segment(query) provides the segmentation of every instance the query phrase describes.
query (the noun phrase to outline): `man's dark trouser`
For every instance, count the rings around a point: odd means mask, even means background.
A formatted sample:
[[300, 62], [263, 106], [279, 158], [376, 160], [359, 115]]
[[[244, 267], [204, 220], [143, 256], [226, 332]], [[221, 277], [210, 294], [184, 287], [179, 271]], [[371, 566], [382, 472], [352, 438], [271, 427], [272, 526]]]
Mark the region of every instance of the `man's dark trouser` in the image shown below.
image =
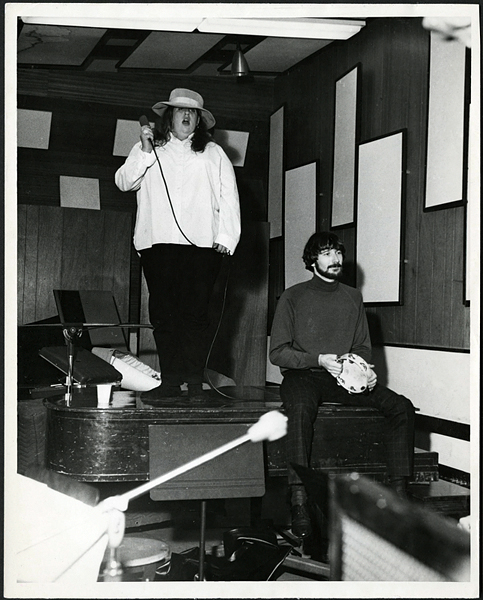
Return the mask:
[[290, 462], [309, 467], [314, 427], [318, 406], [324, 402], [339, 403], [344, 405], [372, 407], [376, 408], [385, 416], [386, 432], [385, 439], [388, 473], [391, 478], [411, 475], [414, 449], [414, 408], [410, 400], [377, 383], [372, 392], [365, 394], [351, 395], [345, 389], [338, 385], [336, 379], [326, 371], [296, 370], [285, 371], [280, 391], [284, 409], [288, 418], [288, 426], [286, 446], [289, 485], [301, 485], [301, 480], [290, 466]]
[[141, 262], [149, 292], [149, 317], [154, 329], [154, 336], [159, 357], [162, 381], [170, 385], [179, 385], [185, 383], [201, 383], [203, 379], [203, 371], [209, 346], [209, 341], [206, 336], [209, 325], [209, 303], [221, 265], [222, 255], [211, 248], [202, 248], [190, 245], [157, 244], [152, 247], [141, 251]]

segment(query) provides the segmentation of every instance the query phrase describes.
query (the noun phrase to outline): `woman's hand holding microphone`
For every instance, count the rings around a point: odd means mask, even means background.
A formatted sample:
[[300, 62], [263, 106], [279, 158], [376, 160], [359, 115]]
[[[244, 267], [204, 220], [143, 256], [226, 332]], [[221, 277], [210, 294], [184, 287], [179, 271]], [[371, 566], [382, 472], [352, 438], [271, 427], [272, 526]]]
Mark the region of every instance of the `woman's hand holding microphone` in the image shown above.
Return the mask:
[[143, 152], [149, 153], [152, 152], [154, 143], [154, 134], [149, 122], [146, 116], [141, 116], [139, 120], [141, 127], [141, 131], [140, 138]]

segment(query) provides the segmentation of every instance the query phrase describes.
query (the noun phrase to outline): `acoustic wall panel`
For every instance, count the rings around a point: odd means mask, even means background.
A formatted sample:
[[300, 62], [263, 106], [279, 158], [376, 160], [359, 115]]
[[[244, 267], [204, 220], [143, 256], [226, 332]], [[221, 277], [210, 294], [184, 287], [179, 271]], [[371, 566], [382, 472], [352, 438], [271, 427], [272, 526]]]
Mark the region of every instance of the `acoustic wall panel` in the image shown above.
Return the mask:
[[360, 144], [359, 149], [358, 184], [358, 207], [356, 257], [357, 263], [357, 284], [366, 303], [399, 303], [401, 298], [401, 253], [404, 150], [404, 131], [395, 133]]
[[[413, 400], [421, 414], [454, 422], [470, 424], [472, 415], [471, 400], [472, 396], [471, 381], [471, 357], [469, 352], [452, 351], [447, 349], [406, 347], [386, 345], [373, 347], [373, 361], [378, 378], [381, 383]], [[475, 405], [479, 402], [475, 399]]]
[[334, 141], [334, 154], [331, 227], [336, 227], [353, 224], [354, 218], [356, 167], [357, 103], [358, 67], [355, 67], [336, 82]]
[[47, 150], [49, 147], [52, 113], [45, 111], [17, 109], [17, 147], [43, 149]]
[[64, 176], [60, 176], [60, 206], [66, 208], [76, 208], [100, 210], [100, 204], [99, 181], [98, 179]]
[[249, 137], [249, 132], [216, 129], [214, 133], [214, 139], [223, 149], [232, 163], [234, 167], [244, 167]]
[[284, 117], [284, 108], [283, 106], [270, 116], [270, 137], [269, 160], [268, 201], [268, 220], [270, 223], [270, 238], [278, 237], [282, 235], [282, 221], [283, 217], [282, 213], [283, 195], [283, 139]]
[[132, 148], [140, 139], [140, 125], [138, 121], [118, 119], [116, 123], [116, 127], [114, 140], [113, 155], [116, 156], [122, 156], [127, 157]]
[[314, 233], [316, 224], [316, 162], [286, 171], [285, 180], [285, 288], [310, 278], [312, 274], [306, 270], [302, 258], [304, 247], [309, 237]]
[[426, 189], [425, 209], [431, 209], [449, 204], [462, 201], [463, 197], [465, 83], [465, 69], [466, 49], [464, 45], [456, 43], [449, 43], [433, 32], [431, 36], [428, 120]]

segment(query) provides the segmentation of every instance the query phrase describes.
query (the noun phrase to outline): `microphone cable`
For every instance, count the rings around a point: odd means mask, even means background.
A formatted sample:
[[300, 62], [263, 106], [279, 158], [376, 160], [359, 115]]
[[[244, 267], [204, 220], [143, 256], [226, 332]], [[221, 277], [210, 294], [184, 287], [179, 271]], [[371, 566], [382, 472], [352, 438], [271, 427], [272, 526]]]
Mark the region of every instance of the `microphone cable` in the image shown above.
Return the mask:
[[209, 349], [205, 363], [204, 372], [204, 376], [208, 384], [215, 392], [224, 397], [233, 400], [237, 400], [237, 398], [226, 394], [219, 389], [212, 381], [208, 371], [208, 365], [214, 345], [218, 335], [220, 329], [223, 316], [225, 311], [228, 283], [232, 267], [232, 262], [233, 258], [231, 257], [225, 283], [223, 295], [222, 307], [219, 320], [212, 340]]
[[[161, 164], [158, 156], [156, 150], [155, 146], [154, 141], [150, 139], [151, 146], [152, 146], [159, 169], [163, 180], [167, 195], [172, 214], [176, 224], [179, 230], [183, 236], [190, 245], [196, 246], [186, 235], [182, 229], [178, 221], [172, 202], [167, 184]], [[151, 126], [146, 116], [142, 115], [139, 120], [141, 126]]]

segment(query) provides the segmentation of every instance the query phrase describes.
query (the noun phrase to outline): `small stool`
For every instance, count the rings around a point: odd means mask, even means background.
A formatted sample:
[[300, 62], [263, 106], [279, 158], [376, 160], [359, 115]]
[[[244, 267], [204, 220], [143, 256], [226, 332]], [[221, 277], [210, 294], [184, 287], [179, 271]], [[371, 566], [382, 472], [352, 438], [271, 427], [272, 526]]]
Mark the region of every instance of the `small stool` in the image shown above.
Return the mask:
[[[123, 581], [153, 581], [155, 576], [156, 570], [160, 565], [169, 563], [171, 556], [171, 552], [169, 547], [166, 543], [154, 539], [146, 538], [125, 536], [122, 542], [118, 548], [118, 556], [124, 570], [123, 577]], [[104, 556], [104, 561], [108, 559], [109, 547]]]

